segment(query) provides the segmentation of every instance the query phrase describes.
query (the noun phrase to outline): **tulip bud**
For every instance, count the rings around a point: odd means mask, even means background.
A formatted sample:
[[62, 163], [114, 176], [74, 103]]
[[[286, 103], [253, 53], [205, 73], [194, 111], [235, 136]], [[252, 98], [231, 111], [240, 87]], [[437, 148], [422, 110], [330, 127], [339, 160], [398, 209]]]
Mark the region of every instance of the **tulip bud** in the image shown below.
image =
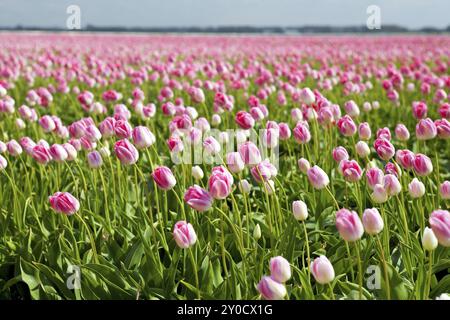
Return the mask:
[[442, 293], [440, 296], [436, 297], [436, 300], [450, 300], [450, 295], [446, 293]]
[[307, 173], [307, 172], [310, 168], [310, 163], [304, 158], [300, 158], [298, 161], [298, 166], [301, 172], [305, 174]]
[[359, 141], [355, 146], [357, 154], [362, 158], [368, 157], [370, 153], [370, 149], [368, 145], [365, 141]]
[[146, 127], [144, 126], [138, 126], [133, 129], [132, 134], [133, 141], [135, 145], [138, 149], [144, 149], [149, 147], [155, 143], [156, 139], [152, 132]]
[[433, 167], [431, 159], [427, 156], [422, 154], [416, 154], [413, 163], [413, 167], [417, 175], [422, 176], [426, 176], [433, 172]]
[[261, 235], [261, 229], [259, 224], [256, 224], [256, 225], [253, 232], [253, 236], [256, 241], [258, 241], [261, 237], [262, 233]]
[[157, 167], [152, 173], [152, 176], [155, 182], [158, 186], [161, 189], [166, 191], [171, 189], [175, 186], [176, 182], [176, 180], [172, 172], [169, 168], [164, 166], [159, 166], [161, 167]]
[[293, 214], [296, 220], [301, 221], [302, 221], [306, 220], [308, 216], [308, 211], [307, 206], [304, 201], [298, 200], [292, 203], [292, 208]]
[[450, 247], [450, 212], [446, 210], [434, 210], [429, 218], [429, 222], [432, 229], [440, 244], [445, 247]]
[[395, 175], [391, 174], [387, 174], [384, 178], [384, 188], [389, 196], [394, 196], [400, 193], [402, 187], [399, 181]]
[[332, 154], [334, 160], [339, 164], [341, 161], [350, 159], [347, 151], [344, 147], [340, 146], [339, 146], [335, 148], [334, 147]]
[[226, 157], [227, 165], [230, 171], [234, 173], [238, 173], [242, 171], [244, 169], [245, 165], [239, 153], [237, 152], [229, 152]]
[[430, 251], [435, 250], [438, 245], [438, 240], [435, 235], [432, 229], [425, 227], [422, 238], [422, 245], [425, 250]]
[[6, 159], [2, 156], [0, 154], [0, 170], [4, 170], [7, 166], [7, 164], [8, 164]]
[[327, 284], [333, 281], [335, 276], [335, 272], [333, 267], [331, 263], [328, 259], [328, 258], [322, 255], [321, 256], [315, 259], [314, 260], [311, 264], [310, 269], [312, 274], [316, 281], [320, 284]]
[[88, 164], [90, 168], [100, 168], [103, 163], [103, 161], [101, 155], [98, 151], [91, 151], [87, 156]]
[[345, 241], [352, 242], [359, 240], [362, 236], [364, 232], [364, 228], [360, 219], [358, 215], [355, 211], [351, 211], [346, 209], [341, 209], [336, 212], [336, 226], [341, 236]]
[[408, 186], [408, 190], [411, 197], [414, 198], [418, 198], [422, 197], [425, 193], [425, 185], [416, 178], [414, 178]]
[[188, 248], [194, 245], [197, 239], [197, 236], [193, 227], [190, 223], [188, 223], [185, 221], [179, 221], [175, 224], [173, 232], [174, 239], [176, 243], [179, 247], [183, 249]]
[[213, 126], [217, 126], [221, 123], [221, 119], [220, 115], [217, 114], [213, 114], [211, 119], [211, 123]]
[[449, 200], [450, 198], [450, 181], [444, 181], [440, 186], [439, 191], [442, 198], [442, 199]]
[[366, 141], [370, 139], [371, 135], [371, 130], [369, 124], [366, 122], [364, 122], [360, 124], [358, 128], [359, 138]]
[[367, 233], [371, 235], [375, 235], [381, 232], [384, 226], [384, 224], [383, 220], [378, 211], [375, 207], [371, 209], [367, 209], [364, 211], [362, 220], [364, 228], [366, 232]]
[[245, 179], [243, 179], [239, 181], [239, 188], [241, 192], [246, 194], [250, 193], [251, 189], [251, 184]]
[[213, 200], [209, 193], [205, 190], [197, 185], [196, 185], [189, 187], [184, 196], [184, 201], [192, 208], [198, 211], [202, 212], [207, 210], [212, 207]]
[[375, 203], [383, 203], [387, 201], [388, 199], [388, 194], [386, 190], [382, 184], [376, 184], [373, 188], [372, 198]]
[[204, 174], [202, 169], [200, 168], [202, 167], [197, 166], [193, 166], [192, 169], [192, 175], [195, 180], [201, 180], [203, 178]]
[[291, 268], [289, 262], [284, 258], [280, 256], [276, 256], [278, 257], [271, 258], [269, 263], [270, 267], [271, 275], [272, 279], [278, 282], [283, 283], [287, 281], [291, 278]]
[[401, 124], [398, 124], [395, 129], [395, 133], [398, 140], [402, 141], [406, 141], [410, 138], [410, 134], [408, 130], [405, 125]]
[[314, 188], [319, 189], [319, 190], [324, 188], [329, 184], [329, 180], [328, 176], [321, 168], [316, 165], [315, 166], [311, 168], [307, 171], [307, 175], [310, 182]]
[[55, 212], [60, 213], [66, 214], [67, 215], [71, 215], [78, 211], [80, 207], [80, 204], [78, 200], [69, 193], [67, 192], [56, 192], [55, 194], [49, 197], [49, 201], [51, 206]]
[[284, 285], [274, 280], [270, 277], [268, 276], [264, 276], [259, 283], [258, 282], [257, 288], [262, 297], [267, 300], [279, 300], [283, 299], [286, 295], [287, 291]]

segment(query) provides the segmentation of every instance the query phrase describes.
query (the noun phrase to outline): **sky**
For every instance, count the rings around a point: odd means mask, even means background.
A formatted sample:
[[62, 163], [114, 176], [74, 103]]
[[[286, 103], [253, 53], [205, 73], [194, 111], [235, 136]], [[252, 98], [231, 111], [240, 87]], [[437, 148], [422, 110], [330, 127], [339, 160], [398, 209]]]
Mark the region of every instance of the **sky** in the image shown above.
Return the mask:
[[78, 5], [81, 10], [81, 25], [136, 27], [146, 27], [227, 26], [238, 25], [261, 26], [283, 26], [328, 25], [334, 26], [365, 25], [368, 17], [366, 10], [369, 5], [379, 5], [381, 12], [381, 24], [395, 24], [410, 28], [433, 27], [443, 28], [450, 25], [450, 0], [292, 0], [0, 0], [0, 27], [13, 27], [17, 25], [39, 27], [56, 27], [65, 28], [68, 15], [65, 11], [69, 5]]

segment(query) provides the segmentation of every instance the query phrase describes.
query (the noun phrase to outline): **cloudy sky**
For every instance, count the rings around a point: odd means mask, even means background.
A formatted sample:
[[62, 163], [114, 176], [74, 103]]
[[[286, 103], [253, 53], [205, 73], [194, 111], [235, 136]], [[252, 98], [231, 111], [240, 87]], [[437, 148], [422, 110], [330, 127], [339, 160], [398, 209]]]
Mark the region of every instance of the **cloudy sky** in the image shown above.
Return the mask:
[[354, 25], [362, 25], [366, 23], [367, 15], [366, 10], [369, 5], [378, 5], [381, 10], [381, 23], [402, 25], [411, 28], [415, 28], [427, 26], [438, 27], [445, 27], [450, 25], [450, 0], [288, 0], [0, 0], [0, 26], [12, 26], [65, 27], [67, 16], [66, 9], [69, 5], [76, 4], [81, 8], [81, 19], [82, 25], [139, 27], [178, 26], [266, 25], [273, 26], [306, 25], [331, 25], [335, 26]]

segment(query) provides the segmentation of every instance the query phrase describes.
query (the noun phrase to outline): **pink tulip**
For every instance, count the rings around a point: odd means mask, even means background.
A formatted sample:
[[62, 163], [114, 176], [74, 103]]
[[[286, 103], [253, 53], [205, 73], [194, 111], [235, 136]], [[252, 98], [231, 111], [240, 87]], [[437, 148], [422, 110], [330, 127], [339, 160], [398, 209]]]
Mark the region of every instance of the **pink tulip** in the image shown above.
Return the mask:
[[155, 143], [155, 137], [153, 134], [147, 127], [143, 126], [138, 126], [133, 129], [132, 134], [133, 141], [135, 145], [138, 149], [144, 149], [149, 147]]
[[39, 120], [39, 125], [43, 128], [44, 132], [51, 132], [55, 130], [56, 129], [56, 125], [52, 117], [48, 115], [43, 115]]
[[450, 137], [450, 123], [449, 121], [445, 119], [440, 119], [442, 120], [436, 120], [435, 123], [438, 137], [442, 139], [449, 139]]
[[371, 135], [371, 131], [370, 126], [367, 122], [362, 122], [364, 123], [360, 123], [360, 124], [358, 127], [359, 138], [362, 140], [366, 141], [370, 139]]
[[413, 163], [413, 167], [417, 175], [422, 176], [426, 176], [433, 172], [433, 165], [431, 160], [428, 156], [421, 154], [416, 154]]
[[251, 114], [247, 112], [243, 111], [238, 111], [235, 117], [235, 119], [236, 123], [243, 129], [248, 129], [252, 128], [255, 124], [255, 121]]
[[302, 173], [306, 174], [309, 169], [310, 169], [310, 165], [309, 161], [304, 158], [300, 158], [298, 161], [298, 166], [300, 170]]
[[427, 119], [421, 119], [416, 126], [416, 136], [418, 140], [429, 140], [435, 138], [437, 134], [437, 130], [436, 126], [433, 121], [429, 118], [425, 118]]
[[283, 283], [287, 281], [291, 278], [291, 268], [289, 263], [286, 259], [281, 256], [277, 256], [270, 259], [269, 266], [270, 264], [271, 278], [279, 283]]
[[304, 123], [299, 122], [293, 130], [293, 135], [296, 141], [301, 144], [305, 144], [309, 142], [311, 139], [311, 134], [307, 125]]
[[332, 152], [332, 156], [335, 161], [339, 164], [341, 161], [350, 159], [349, 158], [349, 155], [347, 151], [344, 147], [341, 146], [335, 147]]
[[264, 160], [257, 165], [251, 169], [251, 173], [256, 182], [260, 182], [267, 181], [276, 176], [277, 175], [277, 171], [276, 167], [272, 164], [271, 164], [269, 160]]
[[355, 102], [356, 101], [351, 100], [349, 101], [347, 101], [344, 105], [344, 109], [345, 111], [350, 117], [355, 118], [359, 116], [360, 112], [359, 108]]
[[63, 162], [68, 158], [68, 154], [65, 148], [61, 145], [57, 144], [53, 144], [50, 148], [49, 150], [51, 157], [52, 158], [57, 162]]
[[19, 155], [23, 152], [22, 148], [18, 142], [15, 140], [13, 139], [6, 143], [7, 150], [10, 155], [14, 157], [20, 156]]
[[44, 146], [40, 145], [36, 145], [33, 149], [32, 154], [33, 159], [35, 159], [38, 163], [42, 164], [46, 164], [50, 162], [52, 159], [52, 157], [48, 148]]
[[376, 184], [373, 188], [373, 193], [371, 194], [372, 198], [375, 203], [383, 203], [387, 201], [388, 199], [388, 194], [383, 184]]
[[384, 139], [390, 141], [392, 137], [391, 138], [391, 133], [389, 129], [390, 128], [385, 127], [377, 130], [376, 135], [377, 139]]
[[425, 185], [416, 178], [413, 178], [413, 179], [409, 185], [408, 184], [408, 189], [409, 193], [412, 198], [418, 198], [422, 197], [425, 193]]
[[307, 172], [307, 174], [309, 181], [314, 188], [318, 189], [322, 189], [326, 187], [329, 183], [329, 178], [327, 174], [319, 167], [316, 164], [314, 167], [310, 168]]
[[289, 124], [284, 123], [280, 123], [279, 126], [279, 136], [281, 140], [285, 140], [289, 139], [291, 135], [291, 131], [288, 125]]
[[358, 215], [355, 211], [351, 211], [347, 209], [341, 209], [336, 212], [336, 226], [341, 236], [345, 241], [352, 242], [359, 240], [362, 236], [364, 232], [364, 229], [361, 221]]
[[384, 175], [383, 171], [378, 168], [369, 168], [366, 172], [367, 183], [370, 189], [371, 188], [373, 190], [376, 184], [383, 184]]
[[66, 151], [68, 156], [67, 156], [66, 160], [68, 161], [72, 161], [76, 159], [77, 157], [77, 151], [73, 145], [69, 143], [65, 143], [62, 145]]
[[239, 153], [244, 161], [245, 165], [248, 166], [252, 167], [256, 165], [261, 162], [261, 155], [259, 150], [256, 145], [252, 142], [251, 141], [247, 141], [240, 145], [238, 148]]
[[449, 120], [450, 120], [450, 104], [448, 103], [443, 103], [439, 108], [439, 113], [441, 117], [446, 119]]
[[136, 163], [139, 158], [139, 153], [137, 149], [127, 140], [126, 139], [122, 139], [122, 140], [117, 141], [114, 146], [114, 151], [117, 157], [123, 165], [128, 165]]
[[190, 223], [188, 223], [185, 221], [178, 221], [174, 226], [173, 234], [175, 242], [180, 248], [185, 249], [190, 247], [194, 245], [197, 240], [197, 236], [193, 227]]
[[408, 130], [405, 125], [401, 124], [398, 124], [395, 129], [396, 138], [401, 141], [406, 141], [410, 138], [410, 134]]
[[91, 151], [87, 156], [88, 164], [90, 168], [98, 168], [102, 166], [103, 162], [103, 160], [100, 153], [97, 151]]
[[425, 102], [420, 102], [414, 101], [412, 105], [412, 112], [414, 117], [419, 120], [422, 119], [426, 118], [428, 110], [427, 106]]
[[231, 193], [232, 189], [233, 182], [234, 180], [232, 176], [225, 167], [219, 166], [212, 169], [212, 172], [208, 182], [209, 190], [211, 196], [215, 199], [224, 199]]
[[276, 281], [271, 277], [267, 276], [264, 276], [259, 283], [258, 282], [257, 288], [259, 292], [265, 300], [279, 300], [283, 299], [286, 295], [287, 293], [286, 289], [284, 285]]
[[339, 169], [342, 174], [344, 177], [344, 179], [350, 182], [355, 182], [361, 179], [362, 175], [362, 170], [359, 165], [355, 160], [342, 160], [339, 165]]
[[408, 170], [412, 169], [415, 157], [415, 155], [412, 151], [405, 149], [403, 150], [397, 150], [396, 155], [396, 162], [401, 165], [403, 169]]
[[376, 139], [374, 143], [374, 148], [376, 151], [379, 157], [384, 160], [387, 161], [393, 157], [395, 153], [395, 149], [393, 145], [387, 140], [383, 138], [379, 139]]
[[338, 120], [337, 125], [338, 128], [341, 134], [347, 137], [353, 136], [356, 133], [357, 129], [356, 125], [353, 120], [349, 115], [345, 115]]
[[431, 227], [434, 233], [438, 240], [439, 244], [445, 247], [450, 247], [450, 212], [446, 210], [434, 210], [431, 214], [429, 221]]
[[69, 193], [67, 192], [56, 192], [54, 195], [49, 197], [49, 201], [51, 206], [54, 211], [58, 213], [62, 213], [67, 215], [71, 215], [78, 211], [80, 207], [80, 204], [78, 200]]
[[316, 281], [320, 284], [327, 284], [333, 281], [335, 277], [335, 272], [333, 267], [331, 263], [328, 259], [328, 258], [322, 255], [321, 256], [317, 258], [312, 262], [310, 267], [311, 273]]
[[172, 172], [169, 168], [164, 166], [160, 166], [153, 170], [152, 175], [153, 178], [158, 187], [166, 191], [172, 189], [176, 184], [176, 180]]
[[398, 179], [395, 175], [391, 174], [386, 174], [388, 175], [385, 175], [383, 183], [384, 183], [384, 188], [389, 196], [394, 196], [400, 193], [402, 187]]
[[112, 137], [115, 133], [115, 127], [116, 121], [115, 119], [111, 117], [106, 117], [99, 125], [99, 130], [103, 137], [103, 138], [107, 138]]
[[229, 170], [233, 173], [238, 173], [242, 171], [244, 169], [245, 165], [242, 159], [240, 154], [237, 152], [231, 152], [227, 154], [226, 158], [226, 162]]
[[131, 138], [132, 134], [132, 129], [130, 124], [125, 120], [120, 120], [116, 121], [114, 129], [115, 135], [120, 139]]
[[6, 159], [2, 156], [0, 154], [0, 170], [4, 170], [7, 166], [7, 164], [8, 164]]
[[440, 186], [439, 191], [442, 198], [442, 199], [449, 200], [450, 198], [450, 181], [444, 181]]
[[167, 140], [167, 144], [169, 148], [170, 152], [177, 153], [178, 153], [184, 150], [184, 145], [182, 140], [178, 137], [172, 137]]
[[381, 232], [384, 226], [384, 223], [382, 218], [380, 214], [376, 208], [371, 208], [373, 209], [366, 209], [363, 214], [362, 222], [364, 227], [364, 229], [367, 233], [371, 235], [375, 235]]
[[221, 146], [219, 143], [214, 137], [211, 136], [204, 139], [203, 144], [204, 151], [209, 155], [215, 155], [221, 152]]
[[189, 187], [184, 196], [184, 201], [192, 208], [196, 210], [201, 212], [206, 211], [211, 208], [213, 200], [212, 198], [207, 191], [196, 185]]

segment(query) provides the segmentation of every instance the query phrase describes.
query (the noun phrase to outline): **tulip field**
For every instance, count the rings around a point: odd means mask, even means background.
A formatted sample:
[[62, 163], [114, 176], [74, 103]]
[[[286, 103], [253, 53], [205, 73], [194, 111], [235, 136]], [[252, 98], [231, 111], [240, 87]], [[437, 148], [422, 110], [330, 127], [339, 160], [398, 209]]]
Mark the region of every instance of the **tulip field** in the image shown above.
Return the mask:
[[444, 35], [346, 36], [285, 36], [159, 35], [48, 33], [0, 33], [0, 299], [15, 300], [43, 299], [70, 300], [126, 299], [335, 300], [448, 300], [450, 289], [450, 37]]

